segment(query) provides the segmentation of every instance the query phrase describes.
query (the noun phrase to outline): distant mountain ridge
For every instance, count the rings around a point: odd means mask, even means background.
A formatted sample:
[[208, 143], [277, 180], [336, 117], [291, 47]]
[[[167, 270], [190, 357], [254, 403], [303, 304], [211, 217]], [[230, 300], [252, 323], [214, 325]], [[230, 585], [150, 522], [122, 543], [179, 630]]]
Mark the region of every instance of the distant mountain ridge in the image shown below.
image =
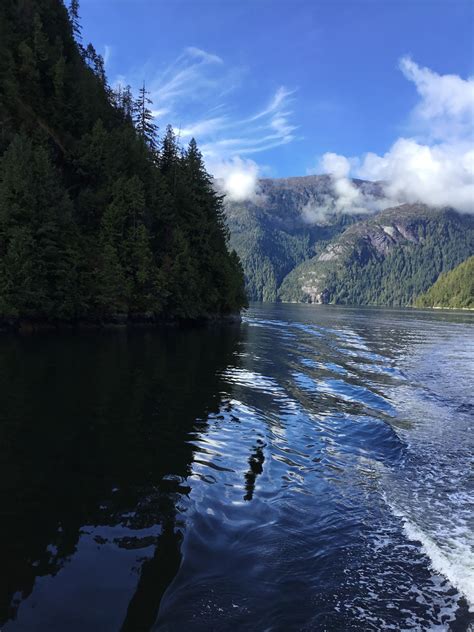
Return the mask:
[[[260, 180], [260, 195], [251, 202], [226, 204], [226, 213], [231, 235], [231, 244], [239, 254], [243, 265], [250, 300], [271, 300], [377, 305], [410, 305], [435, 282], [439, 274], [453, 268], [474, 252], [474, 218], [448, 209], [434, 209], [421, 204], [405, 204], [374, 213], [345, 214], [328, 212], [318, 223], [307, 223], [303, 212], [307, 205], [322, 206], [334, 195], [330, 176], [323, 175]], [[374, 197], [382, 195], [381, 184], [355, 180], [354, 185]]]
[[[238, 252], [245, 272], [247, 292], [250, 300], [262, 300], [273, 301], [278, 298], [278, 290], [283, 280], [296, 266], [321, 252], [326, 245], [346, 228], [366, 215], [347, 215], [332, 213], [326, 215], [323, 222], [316, 224], [305, 221], [302, 211], [310, 205], [316, 207], [325, 204], [328, 198], [334, 198], [330, 176], [325, 175], [308, 176], [276, 179], [263, 179], [259, 181], [259, 192], [254, 200], [243, 202], [226, 201], [226, 215], [231, 235], [230, 245]], [[379, 185], [358, 180], [354, 183], [368, 193], [375, 194], [381, 190]]]

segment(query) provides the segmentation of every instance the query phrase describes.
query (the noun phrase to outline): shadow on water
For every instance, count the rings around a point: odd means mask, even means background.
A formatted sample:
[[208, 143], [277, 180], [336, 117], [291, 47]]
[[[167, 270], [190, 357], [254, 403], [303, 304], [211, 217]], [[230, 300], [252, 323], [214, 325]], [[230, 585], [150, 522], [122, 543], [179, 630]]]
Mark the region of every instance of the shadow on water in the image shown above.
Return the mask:
[[207, 415], [217, 412], [226, 395], [221, 376], [233, 361], [242, 331], [237, 327], [180, 331], [116, 333], [104, 336], [93, 335], [27, 339], [3, 338], [0, 342], [0, 442], [0, 554], [3, 566], [0, 581], [0, 624], [7, 630], [25, 629], [74, 630], [99, 629], [147, 630], [154, 624], [162, 596], [180, 567], [183, 524], [179, 518], [179, 505], [189, 492], [185, 482], [193, 461], [194, 447], [187, 437], [194, 430], [205, 431]]

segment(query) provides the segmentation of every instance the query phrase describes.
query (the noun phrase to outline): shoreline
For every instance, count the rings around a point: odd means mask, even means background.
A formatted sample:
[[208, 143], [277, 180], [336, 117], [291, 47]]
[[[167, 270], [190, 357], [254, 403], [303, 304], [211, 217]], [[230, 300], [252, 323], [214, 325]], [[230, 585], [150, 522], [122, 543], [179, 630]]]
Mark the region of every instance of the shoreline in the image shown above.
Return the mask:
[[185, 329], [195, 327], [204, 327], [214, 325], [225, 325], [240, 324], [242, 320], [241, 312], [228, 314], [212, 314], [192, 319], [172, 319], [158, 318], [151, 315], [139, 315], [131, 316], [119, 314], [107, 319], [54, 320], [27, 318], [0, 318], [0, 334], [12, 334], [27, 335], [47, 333], [54, 333], [75, 332], [79, 333], [96, 332], [153, 328], [180, 328]]
[[[474, 307], [459, 307], [437, 306], [428, 306], [406, 305], [402, 306], [390, 305], [356, 304], [336, 303], [322, 303], [299, 301], [281, 301], [268, 301], [271, 303], [279, 303], [285, 305], [301, 305], [324, 306], [330, 306], [366, 309], [370, 308], [393, 309], [407, 309], [430, 310], [470, 311], [474, 311]], [[264, 303], [267, 301], [256, 301], [256, 303]]]

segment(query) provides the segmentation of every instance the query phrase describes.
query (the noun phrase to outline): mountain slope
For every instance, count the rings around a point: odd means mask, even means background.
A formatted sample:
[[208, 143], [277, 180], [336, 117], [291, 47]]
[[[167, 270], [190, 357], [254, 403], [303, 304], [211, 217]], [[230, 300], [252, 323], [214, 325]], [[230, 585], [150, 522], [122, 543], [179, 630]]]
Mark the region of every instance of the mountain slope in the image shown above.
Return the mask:
[[61, 0], [2, 0], [0, 7], [0, 316], [8, 320], [24, 318], [43, 321], [193, 319], [236, 312], [245, 304], [242, 269], [235, 253], [229, 253], [222, 199], [217, 194], [194, 141], [182, 153], [171, 128], [158, 140], [144, 86], [136, 100], [128, 87], [114, 91], [107, 83], [103, 60], [90, 44], [86, 47], [77, 42], [80, 29], [75, 2], [68, 11]]
[[461, 215], [449, 209], [433, 209], [419, 205], [404, 205], [382, 211], [350, 227], [325, 248], [323, 252], [293, 270], [283, 281], [279, 293], [279, 298], [284, 301], [327, 302], [346, 304], [375, 305], [411, 305], [419, 294], [427, 290], [441, 273], [452, 268], [474, 252], [474, 217]]
[[[259, 181], [259, 195], [251, 202], [226, 202], [226, 215], [231, 234], [230, 245], [238, 252], [245, 273], [247, 293], [251, 300], [276, 301], [280, 284], [288, 273], [299, 264], [321, 252], [326, 245], [346, 228], [363, 216], [355, 216], [330, 213], [318, 221], [307, 221], [312, 209], [328, 204], [334, 197], [330, 178], [323, 175], [276, 179], [263, 179]], [[355, 180], [356, 186], [376, 194], [379, 187], [375, 184]]]
[[442, 273], [426, 293], [422, 294], [417, 300], [415, 304], [419, 307], [474, 308], [474, 256], [472, 256], [452, 270], [446, 273]]

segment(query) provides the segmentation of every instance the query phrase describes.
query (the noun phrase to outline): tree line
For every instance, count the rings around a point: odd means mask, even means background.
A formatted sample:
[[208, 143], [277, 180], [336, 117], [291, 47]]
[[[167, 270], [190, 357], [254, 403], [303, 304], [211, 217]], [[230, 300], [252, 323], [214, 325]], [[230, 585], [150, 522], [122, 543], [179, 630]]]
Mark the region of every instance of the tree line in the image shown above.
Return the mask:
[[440, 275], [436, 281], [427, 292], [418, 297], [416, 304], [417, 307], [437, 307], [474, 309], [474, 256], [471, 256], [453, 269]]
[[223, 196], [218, 195], [194, 139], [183, 150], [170, 125], [160, 136], [151, 111], [151, 102], [144, 83], [136, 98], [129, 86], [113, 88], [108, 84], [103, 60], [91, 44], [83, 46], [78, 1], [73, 0], [68, 10], [60, 0], [2, 0], [0, 11], [0, 314], [5, 318], [63, 320], [132, 318], [193, 319], [239, 312], [246, 302], [242, 269], [236, 253], [228, 248], [229, 235], [224, 216]]

